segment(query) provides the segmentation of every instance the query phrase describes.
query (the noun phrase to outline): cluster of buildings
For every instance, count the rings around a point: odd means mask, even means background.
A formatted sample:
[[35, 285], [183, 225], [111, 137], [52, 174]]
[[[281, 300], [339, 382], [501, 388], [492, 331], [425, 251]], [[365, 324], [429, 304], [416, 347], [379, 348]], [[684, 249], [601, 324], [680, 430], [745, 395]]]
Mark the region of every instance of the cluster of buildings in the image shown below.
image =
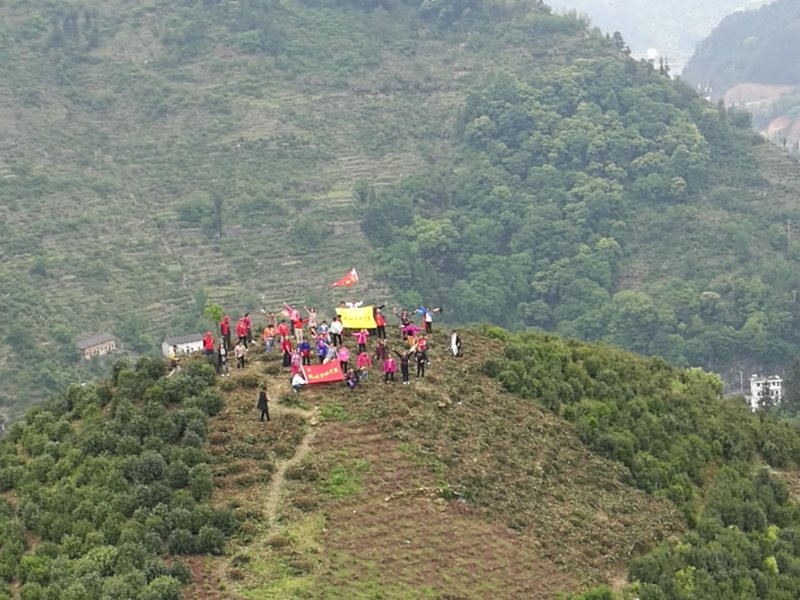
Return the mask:
[[[110, 354], [122, 349], [122, 345], [116, 337], [109, 333], [98, 333], [75, 341], [75, 345], [81, 352], [85, 360]], [[161, 348], [164, 357], [168, 357], [171, 347], [177, 346], [179, 354], [188, 354], [200, 351], [203, 347], [203, 335], [199, 333], [166, 338], [162, 343]]]

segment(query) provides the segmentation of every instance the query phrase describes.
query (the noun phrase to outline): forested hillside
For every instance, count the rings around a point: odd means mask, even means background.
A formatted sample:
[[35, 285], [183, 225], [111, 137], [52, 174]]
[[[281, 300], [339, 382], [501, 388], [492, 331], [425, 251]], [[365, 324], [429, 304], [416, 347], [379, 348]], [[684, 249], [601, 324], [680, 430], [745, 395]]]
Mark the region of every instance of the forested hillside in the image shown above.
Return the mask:
[[[0, 598], [92, 600], [126, 598], [145, 600], [273, 598], [501, 598], [612, 600], [618, 594], [648, 600], [726, 600], [730, 598], [792, 598], [798, 586], [800, 443], [796, 424], [750, 413], [739, 399], [722, 400], [720, 379], [698, 369], [680, 370], [659, 359], [543, 334], [512, 334], [496, 328], [461, 332], [464, 356], [451, 356], [446, 331], [432, 335], [428, 372], [408, 385], [382, 382], [377, 370], [352, 390], [341, 384], [308, 385], [299, 395], [291, 392], [278, 354], [254, 353], [246, 368], [220, 379], [202, 357], [184, 361], [182, 371], [167, 377], [162, 361], [145, 358], [133, 364], [115, 363], [109, 379], [93, 385], [71, 387], [29, 412], [0, 443]], [[269, 391], [271, 421], [259, 421], [254, 404], [261, 385]], [[390, 335], [390, 347], [400, 348], [399, 335]]]
[[[648, 65], [615, 59], [592, 59], [531, 77], [500, 75], [486, 81], [468, 96], [460, 123], [457, 156], [449, 163], [435, 166], [387, 191], [358, 190], [365, 206], [363, 226], [376, 248], [376, 264], [406, 305], [429, 299], [448, 306], [464, 320], [476, 322], [487, 320], [512, 328], [537, 327], [588, 340], [603, 340], [644, 354], [658, 354], [677, 364], [701, 365], [722, 371], [737, 364], [780, 365], [798, 349], [797, 269], [800, 244], [789, 231], [800, 215], [793, 197], [800, 189], [796, 162], [778, 155], [747, 129], [748, 114], [709, 105], [687, 87]], [[762, 172], [781, 186], [764, 181]]]

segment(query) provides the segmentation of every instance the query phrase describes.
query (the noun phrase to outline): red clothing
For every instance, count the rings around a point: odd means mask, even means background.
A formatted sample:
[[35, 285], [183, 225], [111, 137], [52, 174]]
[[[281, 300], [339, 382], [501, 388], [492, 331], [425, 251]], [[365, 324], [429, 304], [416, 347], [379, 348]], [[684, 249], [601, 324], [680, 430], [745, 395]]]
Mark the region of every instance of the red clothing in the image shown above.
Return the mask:
[[244, 321], [240, 319], [237, 323], [236, 330], [238, 336], [244, 338], [247, 334], [248, 330]]
[[383, 373], [394, 373], [397, 369], [395, 360], [390, 356], [384, 360], [383, 367]]
[[374, 320], [375, 320], [377, 326], [380, 327], [385, 326], [386, 322], [385, 318], [382, 313], [376, 313]]
[[417, 349], [418, 351], [423, 352], [427, 350], [427, 340], [424, 338], [420, 338], [417, 342]]
[[214, 340], [213, 336], [209, 335], [206, 335], [203, 340], [204, 348], [207, 351], [213, 351], [215, 347]]
[[289, 334], [289, 329], [285, 322], [281, 322], [277, 327], [278, 335], [282, 337], [288, 336]]
[[284, 338], [281, 342], [280, 348], [282, 352], [287, 352], [291, 353], [293, 349], [293, 347], [291, 342], [289, 338]]
[[220, 326], [220, 331], [223, 336], [227, 336], [230, 332], [230, 322], [229, 317], [225, 317], [221, 323]]
[[365, 369], [372, 368], [372, 361], [370, 357], [366, 352], [363, 352], [358, 355], [357, 360], [357, 369]]

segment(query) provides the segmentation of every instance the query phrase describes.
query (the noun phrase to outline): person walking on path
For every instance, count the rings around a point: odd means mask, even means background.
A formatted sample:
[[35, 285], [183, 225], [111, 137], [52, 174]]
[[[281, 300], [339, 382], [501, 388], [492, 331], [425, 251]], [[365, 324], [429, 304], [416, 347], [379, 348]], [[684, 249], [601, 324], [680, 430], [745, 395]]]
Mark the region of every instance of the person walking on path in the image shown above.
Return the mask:
[[329, 329], [333, 346], [337, 346], [342, 345], [342, 336], [343, 326], [340, 318], [337, 314], [337, 317], [332, 321]]
[[283, 368], [289, 368], [291, 364], [291, 360], [293, 348], [290, 338], [289, 339], [288, 335], [283, 337], [280, 345], [280, 349], [283, 355], [283, 359], [282, 364]]
[[403, 382], [404, 386], [410, 383], [409, 376], [409, 367], [410, 357], [411, 353], [408, 351], [401, 353], [394, 351], [398, 356], [400, 361], [400, 368]]
[[231, 331], [230, 316], [226, 315], [220, 324], [220, 334], [225, 345], [226, 350], [231, 350]]
[[390, 354], [383, 362], [384, 383], [388, 383], [390, 380], [394, 383], [394, 375], [397, 369], [396, 363], [393, 357]]
[[367, 341], [370, 334], [367, 329], [361, 329], [361, 330], [352, 334], [356, 339], [358, 346], [358, 353], [366, 352], [367, 346]]
[[350, 355], [349, 351], [345, 345], [341, 345], [337, 351], [337, 355], [342, 373], [346, 373], [348, 369], [348, 363]]
[[223, 377], [229, 377], [229, 371], [227, 359], [227, 350], [225, 346], [224, 340], [220, 342], [218, 350], [218, 370], [222, 378]]
[[264, 385], [261, 389], [259, 395], [257, 403], [257, 409], [261, 411], [260, 421], [270, 421], [269, 410], [269, 400], [266, 393], [266, 386]]
[[241, 369], [245, 368], [245, 358], [247, 350], [244, 340], [240, 340], [237, 344], [234, 349], [234, 354], [237, 360], [237, 369]]

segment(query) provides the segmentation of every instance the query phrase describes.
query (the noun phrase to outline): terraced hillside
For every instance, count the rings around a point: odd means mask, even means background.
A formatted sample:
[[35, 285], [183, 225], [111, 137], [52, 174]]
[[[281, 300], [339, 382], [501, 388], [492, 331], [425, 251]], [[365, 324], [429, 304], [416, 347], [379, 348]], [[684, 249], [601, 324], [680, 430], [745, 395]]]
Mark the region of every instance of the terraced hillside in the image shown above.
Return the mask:
[[187, 3], [175, 5], [152, 1], [140, 3], [110, 2], [0, 4], [0, 75], [7, 84], [0, 91], [0, 292], [10, 325], [0, 346], [0, 405], [26, 404], [101, 367], [79, 368], [71, 340], [98, 331], [114, 331], [128, 350], [147, 351], [164, 337], [208, 327], [199, 316], [205, 301], [217, 302], [233, 313], [279, 306], [283, 301], [335, 302], [328, 284], [356, 264], [363, 278], [355, 295], [370, 299], [386, 299], [387, 289], [373, 278], [351, 191], [354, 182], [388, 185], [446, 154], [464, 92], [476, 79], [498, 67], [531, 69], [605, 47], [580, 21], [551, 16], [543, 6], [496, 8], [495, 20], [480, 27], [460, 27], [419, 14], [415, 5], [396, 4], [374, 12], [355, 5], [327, 6], [305, 2]]

